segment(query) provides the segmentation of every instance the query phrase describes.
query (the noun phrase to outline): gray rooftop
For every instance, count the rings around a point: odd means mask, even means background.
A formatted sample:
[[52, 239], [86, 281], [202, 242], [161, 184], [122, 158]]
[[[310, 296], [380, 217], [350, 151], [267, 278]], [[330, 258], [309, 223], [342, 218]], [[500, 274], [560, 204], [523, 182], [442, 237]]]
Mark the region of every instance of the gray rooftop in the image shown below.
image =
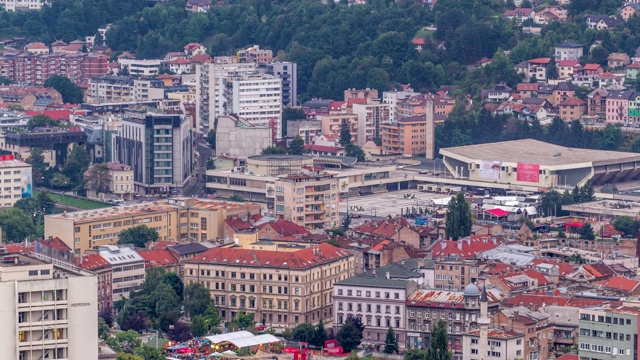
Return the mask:
[[423, 261], [425, 268], [434, 268], [434, 261], [430, 259], [408, 259], [378, 268], [375, 272], [371, 271], [351, 277], [337, 283], [339, 285], [350, 285], [368, 287], [375, 287], [405, 289], [411, 283], [413, 279], [421, 278], [422, 274], [419, 272], [420, 266], [419, 262]]
[[493, 161], [500, 161], [510, 163], [524, 163], [539, 164], [543, 166], [552, 166], [573, 165], [579, 163], [596, 164], [607, 163], [611, 164], [632, 161], [640, 161], [640, 154], [624, 152], [571, 148], [543, 142], [531, 139], [517, 140], [440, 149], [441, 154], [455, 158], [465, 158], [470, 161], [489, 159]]

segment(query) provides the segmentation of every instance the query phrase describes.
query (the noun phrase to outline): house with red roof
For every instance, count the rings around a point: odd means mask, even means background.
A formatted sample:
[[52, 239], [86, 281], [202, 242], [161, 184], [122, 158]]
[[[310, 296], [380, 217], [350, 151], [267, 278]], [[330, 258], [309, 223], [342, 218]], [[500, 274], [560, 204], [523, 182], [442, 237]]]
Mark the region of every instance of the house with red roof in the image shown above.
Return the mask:
[[145, 268], [157, 267], [161, 267], [166, 270], [175, 272], [179, 274], [180, 268], [180, 263], [178, 258], [170, 251], [166, 248], [162, 249], [135, 249], [138, 253], [145, 261]]
[[340, 156], [346, 156], [346, 152], [344, 148], [340, 147], [330, 146], [326, 146], [311, 144], [309, 145], [305, 145], [305, 150], [312, 155], [317, 155]]
[[493, 285], [505, 293], [511, 296], [524, 293], [533, 290], [538, 290], [547, 289], [553, 284], [552, 281], [543, 274], [533, 269], [528, 269], [524, 270], [517, 270], [489, 276], [485, 281], [485, 284]]
[[597, 287], [596, 289], [611, 291], [622, 296], [640, 295], [640, 281], [630, 279], [626, 277], [622, 276], [613, 276], [613, 277], [595, 283]]
[[112, 277], [112, 267], [110, 263], [100, 255], [97, 253], [86, 253], [76, 259], [76, 266], [80, 267], [95, 274], [98, 281], [98, 285], [97, 289], [98, 293], [98, 311], [102, 311], [104, 309], [108, 309], [113, 307], [113, 297], [112, 290], [113, 286]]
[[168, 70], [174, 74], [180, 75], [185, 74], [190, 74], [194, 72], [194, 68], [192, 63], [190, 60], [182, 58], [177, 58], [175, 59], [161, 62], [161, 67]]
[[500, 243], [496, 238], [486, 235], [474, 235], [456, 240], [449, 240], [441, 239], [432, 244], [431, 249], [431, 254], [433, 258], [444, 258], [457, 257], [463, 259], [476, 259], [478, 254], [496, 248]]
[[585, 64], [583, 68], [583, 74], [586, 75], [599, 75], [603, 73], [604, 73], [604, 71], [603, 67], [599, 64], [595, 64], [589, 63], [590, 64]]
[[49, 54], [49, 47], [44, 44], [44, 43], [39, 42], [35, 42], [27, 45], [26, 45], [24, 49], [29, 53], [31, 54], [40, 55]]
[[557, 61], [556, 65], [558, 72], [558, 79], [564, 79], [569, 78], [573, 76], [573, 74], [578, 74], [582, 72], [583, 67], [578, 60], [572, 59], [565, 60]]
[[423, 46], [426, 45], [426, 40], [423, 38], [421, 38], [417, 37], [419, 38], [414, 38], [412, 41], [412, 43], [417, 51], [420, 52], [423, 50]]
[[524, 75], [526, 80], [531, 80], [534, 76], [539, 81], [545, 81], [547, 78], [546, 71], [547, 67], [550, 62], [550, 58], [546, 57], [547, 58], [537, 58], [528, 60], [515, 66], [517, 72]]
[[517, 8], [512, 10], [506, 10], [503, 15], [511, 20], [515, 19], [521, 26], [524, 21], [529, 20], [533, 20], [536, 14], [533, 8]]
[[377, 221], [368, 221], [359, 226], [356, 227], [351, 230], [352, 234], [359, 237], [370, 236], [391, 240], [402, 244], [403, 243], [417, 249], [421, 249], [421, 242], [423, 246], [426, 240], [428, 245], [430, 244], [431, 234], [425, 234], [429, 240], [421, 238], [421, 233], [417, 231], [417, 228], [408, 222], [404, 217], [399, 216], [392, 219], [384, 219]]
[[41, 110], [25, 111], [25, 115], [31, 116], [32, 117], [38, 115], [44, 115], [52, 118], [55, 120], [67, 122], [70, 120], [70, 116], [74, 113], [70, 110], [61, 109], [59, 110]]
[[320, 321], [329, 321], [334, 318], [333, 287], [328, 285], [355, 275], [353, 255], [346, 250], [325, 243], [294, 251], [274, 251], [233, 248], [212, 248], [184, 262], [184, 282], [207, 282], [211, 297], [224, 321], [231, 321], [242, 308], [253, 313], [256, 319], [264, 319], [273, 327], [293, 327], [302, 322], [316, 323]]
[[191, 59], [192, 63], [197, 64], [211, 63], [213, 60], [213, 59], [210, 55], [206, 54], [196, 54], [198, 55], [194, 55]]
[[301, 226], [291, 221], [283, 219], [278, 219], [278, 220], [270, 222], [263, 223], [257, 226], [259, 238], [269, 238], [273, 239], [278, 238], [292, 236], [298, 236], [311, 234], [308, 230]]
[[542, 307], [545, 307], [551, 305], [583, 308], [590, 307], [597, 307], [608, 303], [612, 306], [620, 303], [601, 299], [580, 298], [561, 296], [558, 290], [553, 295], [527, 294], [521, 294], [502, 301], [501, 307], [513, 307], [522, 305], [536, 311]]
[[586, 283], [600, 280], [604, 280], [610, 278], [615, 275], [614, 271], [607, 265], [602, 263], [596, 263], [594, 264], [587, 264], [579, 266], [576, 270], [574, 270], [571, 274], [567, 275], [567, 279], [573, 281]]
[[206, 54], [206, 52], [207, 48], [203, 45], [199, 43], [190, 43], [186, 45], [183, 47], [185, 53], [188, 57], [192, 57], [196, 55], [201, 55]]
[[574, 120], [578, 120], [587, 113], [587, 105], [586, 101], [580, 99], [575, 97], [570, 97], [563, 101], [558, 104], [559, 112], [559, 116], [562, 120], [566, 122], [570, 122]]

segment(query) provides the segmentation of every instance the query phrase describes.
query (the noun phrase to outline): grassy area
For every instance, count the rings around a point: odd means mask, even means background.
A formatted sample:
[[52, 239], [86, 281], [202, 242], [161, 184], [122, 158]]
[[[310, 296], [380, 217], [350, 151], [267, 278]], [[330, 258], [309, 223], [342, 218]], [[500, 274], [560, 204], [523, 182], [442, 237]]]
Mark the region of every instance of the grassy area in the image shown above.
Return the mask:
[[[111, 205], [95, 201], [67, 196], [54, 193], [49, 193], [49, 196], [57, 203], [68, 206], [81, 209], [87, 210], [103, 208], [110, 207]], [[39, 191], [35, 189], [33, 196], [37, 196]]]

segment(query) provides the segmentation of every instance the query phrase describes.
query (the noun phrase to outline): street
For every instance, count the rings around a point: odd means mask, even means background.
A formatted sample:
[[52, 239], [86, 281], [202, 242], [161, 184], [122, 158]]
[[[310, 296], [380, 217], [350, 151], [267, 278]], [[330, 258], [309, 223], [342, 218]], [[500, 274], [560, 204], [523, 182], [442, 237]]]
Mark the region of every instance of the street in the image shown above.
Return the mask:
[[190, 196], [202, 197], [204, 193], [205, 182], [204, 181], [206, 169], [206, 163], [209, 158], [214, 155], [214, 150], [209, 147], [205, 142], [198, 141], [196, 147], [196, 151], [200, 155], [196, 157], [197, 162], [192, 173], [192, 178], [189, 184], [183, 188], [182, 195], [192, 197]]

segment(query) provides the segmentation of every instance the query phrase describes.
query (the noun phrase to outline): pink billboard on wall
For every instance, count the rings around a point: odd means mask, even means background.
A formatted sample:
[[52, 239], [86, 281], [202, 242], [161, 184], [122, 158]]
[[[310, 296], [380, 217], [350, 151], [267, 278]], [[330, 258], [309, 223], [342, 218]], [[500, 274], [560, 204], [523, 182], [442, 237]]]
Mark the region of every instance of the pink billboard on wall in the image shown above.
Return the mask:
[[540, 164], [535, 164], [517, 163], [517, 181], [537, 183], [539, 182], [539, 177]]

